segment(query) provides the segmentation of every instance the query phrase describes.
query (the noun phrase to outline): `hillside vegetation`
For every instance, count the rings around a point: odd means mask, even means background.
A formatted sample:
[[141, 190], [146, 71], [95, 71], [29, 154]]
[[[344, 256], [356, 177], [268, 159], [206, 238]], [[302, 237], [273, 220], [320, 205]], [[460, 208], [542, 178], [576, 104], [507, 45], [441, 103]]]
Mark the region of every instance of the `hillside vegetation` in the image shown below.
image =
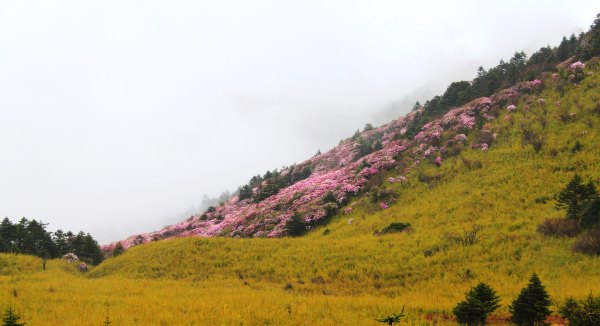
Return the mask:
[[[118, 257], [110, 258], [86, 274], [80, 274], [64, 261], [49, 261], [47, 271], [41, 271], [41, 260], [11, 255], [0, 255], [0, 303], [14, 306], [30, 325], [100, 325], [108, 317], [116, 325], [376, 325], [374, 319], [400, 311], [404, 305], [409, 324], [452, 324], [451, 310], [469, 288], [482, 281], [492, 285], [500, 296], [502, 307], [489, 319], [493, 323], [506, 323], [509, 305], [533, 272], [537, 273], [550, 294], [555, 312], [569, 297], [579, 298], [600, 291], [600, 257], [573, 252], [574, 238], [545, 236], [537, 232], [537, 226], [547, 218], [563, 218], [566, 212], [555, 209], [554, 198], [576, 173], [586, 180], [600, 181], [600, 134], [599, 64], [593, 60], [588, 62], [580, 81], [569, 80], [566, 76], [546, 74], [540, 78], [541, 83], [515, 96], [503, 98], [504, 91], [490, 98], [485, 110], [476, 111], [473, 128], [457, 131], [449, 127], [437, 138], [428, 140], [426, 149], [412, 143], [409, 148], [421, 156], [417, 165], [413, 156], [402, 165], [384, 169], [368, 177], [363, 192], [345, 199], [344, 206], [328, 217], [328, 223], [309, 223], [309, 231], [304, 237], [262, 238], [175, 238], [134, 246]], [[447, 141], [464, 132], [466, 142], [456, 151]], [[411, 225], [400, 232], [380, 232], [393, 223], [406, 223]], [[457, 116], [488, 101], [480, 99], [458, 109]], [[435, 124], [421, 130], [429, 137]], [[432, 155], [422, 155], [430, 146], [436, 147]], [[580, 150], [572, 150], [578, 141]]]

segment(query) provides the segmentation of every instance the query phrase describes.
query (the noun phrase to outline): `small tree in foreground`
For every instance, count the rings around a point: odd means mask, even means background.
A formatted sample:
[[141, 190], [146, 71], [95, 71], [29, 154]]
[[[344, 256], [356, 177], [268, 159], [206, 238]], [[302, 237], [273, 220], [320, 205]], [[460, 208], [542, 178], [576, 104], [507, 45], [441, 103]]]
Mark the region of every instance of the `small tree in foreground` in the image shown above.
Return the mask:
[[562, 316], [568, 319], [570, 326], [591, 326], [600, 325], [600, 297], [595, 297], [590, 294], [587, 298], [578, 302], [572, 299], [568, 299], [563, 307], [558, 311]]
[[401, 312], [397, 314], [393, 314], [382, 318], [377, 319], [377, 317], [375, 320], [382, 323], [386, 323], [387, 325], [391, 326], [395, 323], [399, 323], [401, 319], [401, 318], [405, 316], [403, 312], [404, 310], [404, 305]]
[[543, 325], [546, 318], [552, 312], [549, 310], [550, 302], [549, 296], [541, 282], [538, 276], [534, 273], [531, 277], [527, 286], [522, 289], [518, 297], [514, 300], [508, 310], [512, 313], [511, 320], [517, 325], [523, 325], [530, 326]]
[[466, 295], [466, 299], [455, 306], [453, 312], [460, 324], [472, 326], [481, 325], [485, 325], [486, 320], [488, 315], [501, 306], [499, 304], [500, 300], [495, 291], [488, 285], [484, 283], [480, 283], [471, 289]]
[[12, 308], [13, 307], [8, 307], [5, 311], [4, 315], [2, 319], [2, 326], [25, 326], [25, 323], [19, 323], [20, 316], [15, 313]]

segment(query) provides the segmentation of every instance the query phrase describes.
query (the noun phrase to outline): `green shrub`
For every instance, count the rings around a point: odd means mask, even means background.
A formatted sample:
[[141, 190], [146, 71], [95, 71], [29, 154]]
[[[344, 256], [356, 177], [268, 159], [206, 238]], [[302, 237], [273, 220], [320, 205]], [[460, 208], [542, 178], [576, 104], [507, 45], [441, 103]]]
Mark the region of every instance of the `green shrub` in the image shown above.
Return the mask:
[[568, 299], [564, 306], [559, 311], [560, 314], [569, 321], [569, 325], [574, 326], [593, 326], [600, 325], [600, 297], [595, 297], [590, 294], [587, 298], [578, 302], [572, 299]]
[[301, 215], [297, 213], [294, 213], [294, 214], [285, 224], [287, 235], [294, 237], [303, 235], [307, 230], [307, 224], [303, 219]]
[[405, 231], [410, 229], [411, 227], [410, 223], [396, 222], [392, 222], [394, 223], [391, 223], [379, 232], [376, 232], [376, 235], [381, 235], [391, 233], [397, 233]]
[[499, 304], [500, 300], [495, 291], [488, 285], [484, 283], [480, 283], [471, 289], [466, 295], [466, 299], [460, 302], [454, 307], [453, 312], [460, 324], [472, 326], [481, 325], [485, 325], [486, 320], [488, 315], [501, 306]]

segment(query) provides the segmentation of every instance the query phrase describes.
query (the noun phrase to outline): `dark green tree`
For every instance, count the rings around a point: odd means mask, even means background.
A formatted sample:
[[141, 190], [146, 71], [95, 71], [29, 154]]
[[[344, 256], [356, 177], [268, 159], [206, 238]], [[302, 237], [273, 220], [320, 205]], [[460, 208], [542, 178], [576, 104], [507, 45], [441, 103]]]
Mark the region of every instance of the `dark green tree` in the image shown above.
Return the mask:
[[69, 241], [68, 234], [67, 234], [63, 231], [59, 229], [60, 230], [58, 230], [54, 232], [52, 237], [55, 244], [57, 255], [58, 256], [62, 256], [66, 254], [67, 253], [72, 251], [70, 247], [69, 246]]
[[581, 38], [587, 38], [586, 46], [581, 50], [582, 54], [582, 59], [587, 60], [595, 56], [600, 56], [600, 13], [598, 13], [593, 23], [590, 27], [590, 30], [587, 35], [582, 36]]
[[558, 312], [569, 321], [569, 325], [574, 326], [595, 326], [600, 325], [600, 297], [595, 297], [590, 294], [587, 298], [578, 302], [578, 301], [572, 299], [568, 299], [563, 307]]
[[4, 218], [0, 224], [0, 250], [3, 252], [17, 252], [16, 241], [16, 227], [8, 218]]
[[12, 308], [12, 307], [9, 306], [5, 311], [5, 312], [2, 319], [2, 326], [24, 326], [25, 324], [26, 323], [21, 323], [19, 322], [20, 316], [15, 313]]
[[120, 255], [124, 252], [124, 248], [121, 242], [117, 242], [117, 243], [114, 248], [112, 253], [112, 257], [116, 257]]
[[565, 61], [570, 55], [569, 43], [566, 37], [563, 37], [561, 41], [561, 42], [557, 48], [556, 52], [556, 56], [559, 61]]
[[549, 296], [541, 282], [538, 276], [534, 273], [531, 277], [527, 286], [521, 290], [520, 294], [512, 303], [509, 307], [509, 311], [511, 312], [511, 321], [517, 325], [530, 326], [543, 325], [546, 318], [552, 312], [549, 310], [550, 302]]
[[454, 307], [453, 312], [456, 317], [458, 322], [465, 325], [485, 325], [486, 320], [488, 315], [501, 306], [499, 304], [500, 300], [495, 291], [488, 285], [484, 283], [480, 283], [467, 292], [465, 300], [460, 302]]
[[600, 225], [600, 197], [598, 197], [589, 204], [587, 208], [583, 213], [580, 222], [581, 227], [585, 229], [590, 229], [596, 226], [596, 225]]
[[584, 184], [582, 178], [576, 173], [563, 190], [558, 194], [556, 206], [559, 209], [564, 209], [567, 211], [566, 218], [580, 221], [584, 213], [589, 207], [592, 202], [598, 198], [598, 194], [592, 181], [590, 181], [586, 184]]
[[252, 198], [253, 193], [252, 188], [248, 185], [243, 185], [239, 190], [238, 196], [239, 200], [249, 199]]
[[296, 212], [293, 215], [285, 224], [285, 227], [287, 235], [294, 237], [303, 235], [307, 230], [307, 225], [306, 223], [300, 214]]

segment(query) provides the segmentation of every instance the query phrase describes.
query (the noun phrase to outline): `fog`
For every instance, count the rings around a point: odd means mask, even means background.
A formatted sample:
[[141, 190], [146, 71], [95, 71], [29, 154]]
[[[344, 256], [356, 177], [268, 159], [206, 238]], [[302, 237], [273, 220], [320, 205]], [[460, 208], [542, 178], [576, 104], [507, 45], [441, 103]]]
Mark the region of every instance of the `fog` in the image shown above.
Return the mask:
[[41, 219], [54, 229], [90, 232], [103, 243], [165, 226], [198, 209], [204, 194], [215, 197], [225, 190], [233, 191], [254, 175], [303, 160], [332, 147], [367, 123], [381, 124], [408, 111], [414, 102], [441, 93], [452, 80], [473, 79], [477, 66], [491, 67], [520, 49], [530, 54], [541, 46], [558, 44], [562, 36], [587, 30], [600, 9], [597, 1], [454, 1], [182, 1], [103, 0], [71, 1], [0, 0], [0, 217]]

